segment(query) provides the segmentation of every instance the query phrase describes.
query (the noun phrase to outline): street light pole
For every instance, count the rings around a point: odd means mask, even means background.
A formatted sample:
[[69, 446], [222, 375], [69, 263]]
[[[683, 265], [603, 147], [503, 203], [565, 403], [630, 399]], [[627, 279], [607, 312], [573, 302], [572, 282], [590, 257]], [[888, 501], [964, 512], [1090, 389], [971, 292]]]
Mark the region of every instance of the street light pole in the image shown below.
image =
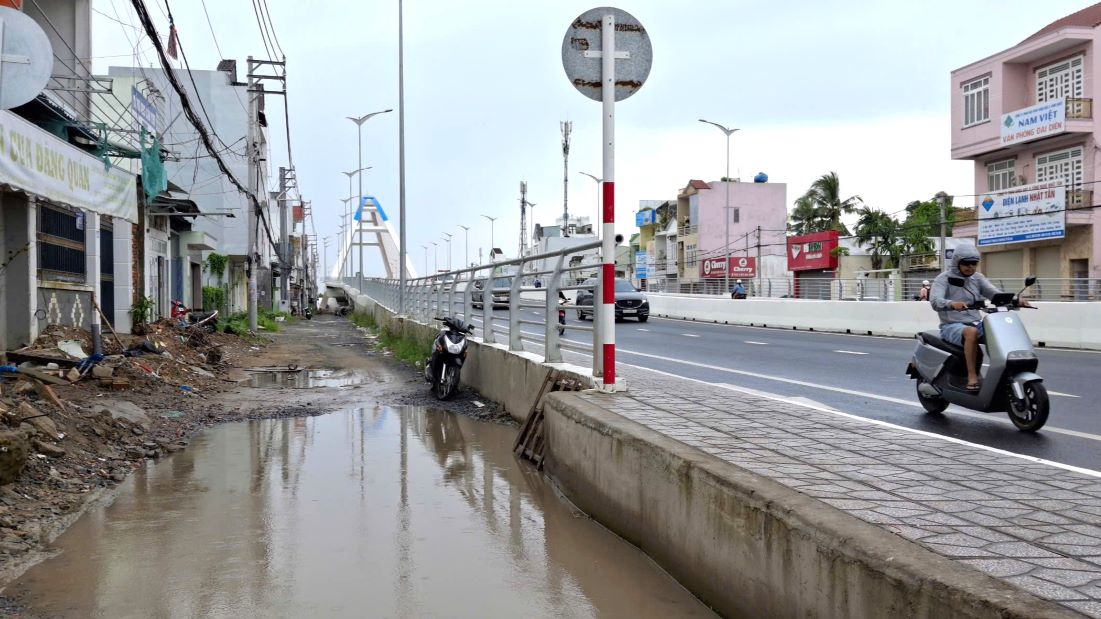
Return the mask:
[[601, 221], [601, 184], [604, 180], [595, 176], [595, 175], [584, 172], [578, 172], [592, 179], [596, 182], [596, 198], [597, 216], [593, 226], [594, 233], [596, 234], [597, 238], [600, 238], [599, 229], [596, 225], [597, 222]]
[[[362, 127], [363, 123], [372, 117], [392, 111], [392, 109], [387, 109], [381, 111], [370, 113], [360, 117], [346, 117], [357, 125], [357, 146], [358, 168], [362, 171]], [[363, 294], [364, 248], [362, 242], [362, 238], [359, 238], [359, 245], [360, 250], [359, 257], [359, 276], [358, 281], [360, 293]], [[361, 173], [358, 178], [358, 184], [359, 188], [357, 206], [357, 213], [361, 209], [363, 199], [362, 176]], [[362, 237], [362, 217], [356, 229], [359, 237]]]
[[438, 265], [438, 243], [434, 241], [430, 243], [434, 246], [433, 247], [434, 273], [438, 273], [439, 270]]
[[[371, 169], [371, 165], [366, 167], [361, 167], [356, 170], [348, 172], [340, 172], [347, 176], [349, 189], [347, 198], [343, 199], [345, 203], [345, 214], [349, 218], [349, 222], [353, 221], [352, 213], [350, 205], [353, 198], [352, 193], [352, 176], [359, 174], [366, 170]], [[353, 244], [355, 242], [354, 238], [349, 240], [349, 252], [346, 261], [349, 266], [349, 277], [351, 272], [351, 260]]]
[[463, 268], [467, 268], [470, 266], [469, 255], [469, 242], [468, 232], [470, 228], [461, 224], [457, 226], [464, 230], [464, 261]]
[[724, 289], [728, 294], [730, 291], [730, 241], [729, 237], [730, 213], [730, 199], [729, 195], [730, 179], [729, 173], [730, 163], [730, 136], [735, 132], [739, 130], [738, 128], [729, 128], [717, 123], [699, 118], [700, 122], [712, 125], [720, 129], [726, 135], [726, 174], [724, 183], [725, 189], [725, 204], [724, 211], [725, 239], [724, 254], [725, 258], [724, 275]]
[[447, 243], [448, 258], [447, 261], [447, 270], [450, 271], [452, 270], [452, 263], [451, 256], [452, 258], [451, 247], [451, 240], [453, 235], [445, 232], [446, 239], [444, 239]]
[[490, 257], [490, 261], [493, 262], [494, 260], [494, 222], [499, 217], [491, 217], [487, 215], [483, 214], [481, 216], [489, 220], [491, 225], [491, 236]]
[[422, 245], [422, 249], [423, 247], [425, 251], [425, 258], [424, 256], [425, 264], [425, 269], [424, 273], [426, 277], [427, 276], [429, 271], [428, 268], [428, 246], [426, 245]]

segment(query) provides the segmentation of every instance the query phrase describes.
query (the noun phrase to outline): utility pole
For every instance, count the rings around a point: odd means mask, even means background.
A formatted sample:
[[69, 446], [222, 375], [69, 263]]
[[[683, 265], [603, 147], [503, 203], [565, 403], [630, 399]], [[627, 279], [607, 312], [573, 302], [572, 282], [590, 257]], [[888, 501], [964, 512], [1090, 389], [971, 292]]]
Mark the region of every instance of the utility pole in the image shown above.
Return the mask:
[[946, 242], [946, 228], [945, 197], [943, 193], [939, 193], [937, 197], [939, 206], [940, 220], [940, 240], [938, 264], [943, 272], [945, 270], [944, 265], [946, 250], [945, 244]]
[[[729, 174], [730, 158], [730, 138], [733, 133], [739, 130], [738, 128], [729, 128], [717, 123], [699, 118], [699, 121], [719, 128], [726, 135], [726, 175], [724, 179], [725, 195], [724, 218], [724, 226], [725, 230], [724, 241], [724, 249], [723, 254], [725, 258], [724, 277], [725, 293], [730, 293], [730, 240], [729, 236], [730, 216], [730, 178]], [[698, 228], [699, 222], [695, 222]]]
[[562, 137], [562, 148], [564, 164], [563, 187], [563, 209], [564, 207], [562, 236], [565, 237], [569, 236], [568, 231], [568, 159], [570, 144], [570, 136], [572, 129], [572, 121], [560, 122]]
[[[262, 110], [266, 94], [286, 95], [286, 75], [258, 73], [259, 68], [267, 66], [285, 68], [285, 61], [256, 60], [250, 55], [247, 59], [247, 67], [248, 121], [247, 152], [249, 156], [249, 192], [258, 197], [268, 195], [261, 187], [261, 166], [259, 114]], [[257, 269], [261, 266], [258, 241], [261, 212], [256, 212], [256, 207], [250, 203], [248, 222], [248, 308], [247, 312], [250, 331], [258, 331], [257, 317], [258, 297]], [[282, 83], [282, 90], [266, 90], [262, 80], [274, 80]]]
[[761, 226], [757, 225], [757, 232], [756, 257], [756, 264], [755, 269], [757, 282], [756, 287], [756, 295], [761, 296], [762, 276], [761, 271], [762, 267], [761, 260]]
[[[287, 168], [280, 166], [279, 171], [279, 192], [277, 200], [280, 214], [280, 243], [282, 260], [281, 269], [279, 310], [285, 310], [289, 308], [283, 307], [284, 300], [289, 303], [289, 270], [293, 265], [294, 261], [289, 250], [289, 239], [287, 205]], [[285, 264], [288, 259], [291, 264]]]

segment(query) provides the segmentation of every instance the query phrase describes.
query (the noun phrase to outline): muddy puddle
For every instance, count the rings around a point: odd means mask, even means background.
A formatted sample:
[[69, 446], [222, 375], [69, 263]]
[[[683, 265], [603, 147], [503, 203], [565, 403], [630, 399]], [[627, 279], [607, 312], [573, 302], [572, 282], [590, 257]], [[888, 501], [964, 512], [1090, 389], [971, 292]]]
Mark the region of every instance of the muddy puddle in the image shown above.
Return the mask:
[[91, 510], [55, 542], [61, 554], [35, 567], [6, 589], [39, 617], [702, 617], [713, 614], [640, 552], [571, 508], [530, 467], [517, 463], [510, 451], [516, 428], [418, 408], [372, 408], [345, 411], [322, 416], [232, 424], [210, 429], [191, 443], [188, 450], [137, 472], [121, 486], [113, 505]]
[[293, 388], [297, 389], [352, 386], [364, 384], [371, 381], [371, 377], [366, 373], [360, 370], [342, 369], [306, 369], [291, 371], [281, 369], [276, 370], [250, 371], [244, 386], [256, 388]]

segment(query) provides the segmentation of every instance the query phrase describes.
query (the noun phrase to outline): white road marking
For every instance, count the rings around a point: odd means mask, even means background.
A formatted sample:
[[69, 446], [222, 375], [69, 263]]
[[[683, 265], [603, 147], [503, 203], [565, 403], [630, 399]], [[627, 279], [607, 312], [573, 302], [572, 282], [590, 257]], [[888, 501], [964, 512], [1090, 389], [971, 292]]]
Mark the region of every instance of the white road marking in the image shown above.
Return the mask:
[[638, 328], [637, 331], [648, 332], [651, 330], [644, 328]]
[[683, 336], [688, 337], [697, 338], [702, 336], [698, 334], [697, 334], [682, 333]]
[[1048, 391], [1049, 395], [1072, 398], [1080, 398], [1081, 396], [1054, 391]]
[[769, 343], [756, 341], [744, 341], [745, 344], [756, 345], [769, 345]]
[[864, 352], [855, 351], [841, 350], [834, 350], [833, 352], [837, 353], [855, 355], [867, 355], [870, 353]]

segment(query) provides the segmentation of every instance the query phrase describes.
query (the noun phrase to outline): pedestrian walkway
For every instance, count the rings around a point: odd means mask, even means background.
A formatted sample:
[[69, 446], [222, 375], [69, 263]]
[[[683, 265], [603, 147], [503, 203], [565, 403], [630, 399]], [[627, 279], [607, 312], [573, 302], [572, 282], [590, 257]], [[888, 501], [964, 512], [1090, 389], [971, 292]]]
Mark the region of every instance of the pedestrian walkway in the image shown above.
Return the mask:
[[[870, 523], [876, 524], [928, 549], [1092, 617], [1101, 618], [1101, 476], [1062, 468], [947, 438], [909, 430], [812, 407], [655, 372], [619, 366], [630, 390], [613, 396], [588, 391], [579, 395], [590, 404], [613, 412], [740, 467], [769, 478]], [[1010, 431], [997, 425], [992, 431]]]

